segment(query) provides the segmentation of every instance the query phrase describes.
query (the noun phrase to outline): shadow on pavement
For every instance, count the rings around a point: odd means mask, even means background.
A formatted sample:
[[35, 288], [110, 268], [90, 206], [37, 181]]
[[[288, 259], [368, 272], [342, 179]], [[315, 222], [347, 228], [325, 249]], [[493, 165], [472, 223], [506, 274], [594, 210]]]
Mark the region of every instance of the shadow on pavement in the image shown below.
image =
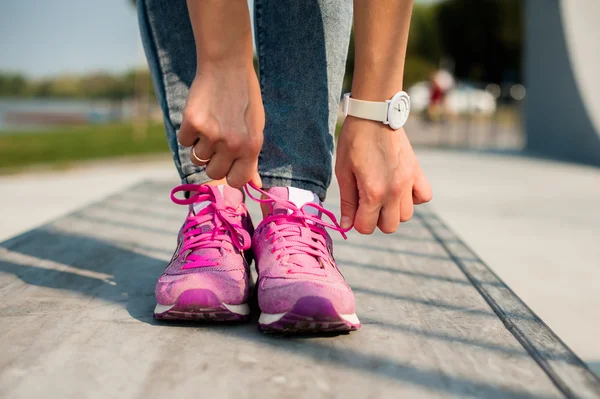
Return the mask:
[[[119, 221], [90, 215], [106, 204], [98, 204], [62, 219], [57, 223], [35, 229], [0, 244], [0, 272], [15, 276], [29, 286], [47, 287], [65, 292], [65, 297], [77, 297], [79, 301], [63, 301], [59, 298], [50, 304], [36, 303], [35, 297], [24, 303], [17, 297], [4, 297], [0, 316], [26, 316], [30, 314], [63, 313], [85, 311], [86, 306], [119, 306], [125, 308], [132, 318], [157, 328], [187, 328], [201, 332], [209, 329], [215, 333], [251, 341], [264, 347], [310, 359], [318, 364], [324, 363], [367, 373], [375, 376], [416, 385], [438, 393], [469, 392], [479, 397], [518, 398], [544, 397], [508, 387], [474, 380], [463, 376], [442, 374], [433, 362], [430, 368], [425, 368], [384, 355], [363, 350], [360, 344], [361, 340], [387, 338], [393, 346], [393, 337], [416, 336], [423, 339], [475, 348], [508, 357], [528, 357], [518, 346], [509, 347], [471, 337], [458, 329], [453, 333], [397, 322], [389, 322], [372, 315], [365, 309], [359, 310], [365, 326], [361, 332], [339, 337], [333, 342], [323, 335], [304, 337], [279, 337], [260, 333], [256, 325], [256, 313], [253, 322], [246, 324], [216, 325], [184, 323], [160, 323], [153, 319], [152, 312], [155, 305], [154, 284], [165, 267], [170, 255], [159, 240], [149, 241], [135, 236], [136, 231], [174, 238], [173, 222], [166, 227], [148, 226], [145, 221], [136, 222], [130, 218]], [[495, 317], [493, 313], [456, 305], [440, 300], [433, 300], [383, 291], [365, 286], [358, 286], [353, 289], [359, 294], [368, 297], [383, 297], [401, 304], [416, 304], [434, 309], [439, 312], [457, 311], [477, 320]], [[404, 274], [412, 278], [434, 280], [463, 287], [466, 282], [429, 273], [404, 272], [400, 270], [345, 261], [350, 267]], [[103, 229], [111, 229], [122, 234], [100, 238], [93, 236]], [[123, 229], [133, 232], [127, 248], [123, 248]], [[401, 252], [403, 256], [414, 257], [429, 256], [421, 253]], [[159, 211], [150, 206], [149, 218], [156, 218]], [[0, 296], [5, 286], [0, 284]]]

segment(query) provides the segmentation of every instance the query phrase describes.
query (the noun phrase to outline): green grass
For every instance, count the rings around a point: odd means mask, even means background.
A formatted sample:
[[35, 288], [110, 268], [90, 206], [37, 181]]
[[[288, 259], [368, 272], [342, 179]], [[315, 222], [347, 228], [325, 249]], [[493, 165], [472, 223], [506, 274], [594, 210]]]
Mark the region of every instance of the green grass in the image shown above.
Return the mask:
[[133, 124], [113, 124], [91, 125], [63, 128], [54, 128], [48, 131], [43, 131], [4, 133], [0, 136], [0, 169], [20, 168], [40, 164], [67, 164], [74, 161], [88, 160], [156, 153], [169, 153], [163, 124], [153, 122], [147, 126], [146, 134], [141, 137], [135, 137]]

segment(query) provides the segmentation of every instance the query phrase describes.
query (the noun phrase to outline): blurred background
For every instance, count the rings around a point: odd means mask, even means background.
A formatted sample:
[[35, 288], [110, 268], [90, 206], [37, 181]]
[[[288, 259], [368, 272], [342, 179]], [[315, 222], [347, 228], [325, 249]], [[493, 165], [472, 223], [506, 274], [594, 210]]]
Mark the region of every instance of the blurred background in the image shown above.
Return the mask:
[[[59, 0], [51, 3], [29, 0], [16, 2], [3, 0], [0, 22], [0, 168], [20, 168], [36, 163], [66, 163], [71, 161], [167, 151], [162, 130], [161, 117], [139, 39], [134, 0], [112, 0], [97, 4], [86, 4], [71, 0]], [[523, 82], [522, 58], [523, 46], [523, 6], [520, 0], [486, 1], [455, 0], [451, 1], [417, 1], [414, 11], [405, 75], [405, 84], [412, 97], [414, 112], [407, 130], [416, 145], [480, 148], [522, 149], [524, 145], [522, 122], [522, 104], [527, 92]], [[344, 89], [350, 90], [353, 68], [353, 50], [351, 46]]]
[[[415, 0], [405, 72], [405, 87], [412, 97], [413, 111], [406, 129], [435, 191], [433, 208], [593, 369], [600, 373], [600, 322], [597, 312], [600, 305], [600, 148], [600, 55], [595, 42], [600, 35], [600, 1], [594, 0]], [[161, 118], [139, 38], [134, 0], [79, 1], [75, 0], [0, 0], [0, 203], [5, 212], [0, 223], [0, 239], [4, 239], [143, 179], [165, 174], [176, 181]], [[351, 46], [344, 85], [346, 92], [351, 86], [354, 54]]]
[[[51, 3], [32, 0], [16, 1], [2, 0], [0, 20], [0, 171], [5, 172], [38, 163], [63, 164], [78, 160], [167, 152], [161, 125], [161, 117], [139, 39], [134, 0], [111, 0], [98, 4], [83, 4], [74, 0], [59, 0]], [[413, 113], [406, 129], [414, 145], [450, 148], [520, 151], [525, 149], [538, 154], [589, 163], [599, 164], [600, 155], [584, 152], [572, 151], [559, 141], [553, 148], [538, 148], [525, 125], [524, 105], [527, 101], [529, 85], [537, 83], [526, 80], [526, 24], [530, 29], [530, 66], [534, 71], [529, 80], [554, 79], [536, 70], [535, 49], [551, 42], [548, 36], [535, 37], [540, 28], [554, 21], [545, 9], [558, 8], [558, 0], [543, 3], [530, 1], [532, 12], [526, 15], [528, 4], [523, 0], [417, 0], [414, 9], [405, 72], [405, 86], [412, 99]], [[351, 42], [344, 88], [350, 91], [353, 69], [353, 47]], [[566, 81], [574, 79], [557, 69], [554, 74]], [[563, 60], [568, 54], [565, 47], [554, 58]], [[563, 34], [559, 20], [554, 37]], [[537, 99], [547, 97], [545, 92], [537, 92]], [[548, 91], [557, 82], [548, 82]]]

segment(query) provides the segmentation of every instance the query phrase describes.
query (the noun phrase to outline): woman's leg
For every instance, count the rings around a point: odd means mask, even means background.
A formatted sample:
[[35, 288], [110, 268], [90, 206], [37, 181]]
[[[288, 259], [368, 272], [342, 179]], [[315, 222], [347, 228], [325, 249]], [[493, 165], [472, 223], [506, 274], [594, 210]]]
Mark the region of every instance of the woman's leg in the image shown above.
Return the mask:
[[[331, 156], [333, 149], [332, 135], [335, 126], [352, 20], [352, 0], [255, 0], [255, 31], [260, 69], [261, 88], [266, 115], [265, 140], [260, 159], [259, 170], [266, 187], [291, 186], [311, 190], [323, 199], [331, 179]], [[188, 92], [196, 71], [195, 43], [185, 0], [138, 0], [138, 10], [142, 39], [155, 86], [156, 93], [163, 112], [168, 141], [176, 167], [183, 183], [203, 183], [209, 180], [204, 171], [191, 162], [189, 150], [178, 144], [177, 137]]]
[[178, 144], [177, 135], [182, 122], [182, 117], [188, 93], [196, 72], [196, 51], [192, 29], [185, 0], [137, 0], [138, 14], [142, 40], [155, 87], [156, 94], [164, 115], [164, 122], [168, 141], [175, 164], [183, 183], [203, 183], [211, 180], [205, 175], [204, 167], [200, 168], [191, 162], [189, 149]]
[[[153, 316], [159, 319], [193, 319], [217, 321], [228, 321], [246, 319], [250, 311], [247, 303], [250, 291], [249, 250], [252, 231], [251, 220], [242, 204], [244, 195], [238, 190], [226, 186], [210, 187], [206, 185], [200, 188], [196, 186], [178, 187], [174, 192], [196, 192], [184, 199], [175, 199], [176, 203], [189, 207], [188, 214], [178, 235], [176, 251], [164, 272], [158, 279], [155, 290], [157, 304]], [[191, 164], [189, 148], [179, 146], [177, 138], [188, 93], [196, 72], [196, 49], [185, 0], [137, 0], [141, 34], [156, 90], [157, 96], [163, 111], [166, 131], [173, 158], [183, 183], [203, 183], [210, 180], [203, 169]], [[215, 223], [216, 214], [221, 215], [219, 223]]]
[[333, 245], [330, 237], [321, 224], [310, 223], [326, 214], [315, 195], [323, 199], [331, 180], [333, 139], [344, 72], [352, 17], [352, 0], [255, 0], [255, 29], [259, 60], [261, 89], [266, 119], [264, 143], [259, 162], [259, 171], [264, 185], [272, 188], [264, 195], [263, 204], [269, 205], [264, 219], [253, 236], [253, 252], [258, 264], [257, 298], [261, 314], [258, 321], [260, 328], [266, 331], [286, 332], [347, 331], [359, 328], [354, 295], [342, 276], [333, 257]]
[[352, 0], [255, 0], [255, 35], [259, 62], [260, 82], [266, 117], [264, 144], [259, 160], [259, 171], [265, 187], [291, 186], [312, 191], [323, 200], [331, 180], [332, 167], [333, 137], [338, 112], [352, 20]]

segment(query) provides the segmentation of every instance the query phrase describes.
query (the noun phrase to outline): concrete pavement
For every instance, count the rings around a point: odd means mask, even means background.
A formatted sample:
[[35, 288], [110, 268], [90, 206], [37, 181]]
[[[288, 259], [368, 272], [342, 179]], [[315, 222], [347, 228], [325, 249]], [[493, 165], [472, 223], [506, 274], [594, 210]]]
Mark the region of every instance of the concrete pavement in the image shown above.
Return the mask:
[[0, 224], [0, 241], [38, 226], [127, 187], [141, 180], [149, 178], [169, 178], [176, 179], [177, 175], [169, 156], [157, 156], [145, 158], [132, 158], [124, 160], [81, 163], [72, 168], [64, 170], [47, 170], [42, 167], [38, 167], [25, 173], [0, 176], [0, 209], [2, 222]]
[[[361, 392], [378, 392], [380, 398], [401, 391], [408, 395], [440, 396], [474, 394], [490, 397], [508, 393], [516, 397], [557, 395], [555, 389], [541, 370], [527, 360], [523, 347], [516, 342], [453, 262], [451, 253], [429, 240], [436, 233], [437, 215], [427, 211], [392, 236], [352, 237], [349, 242], [336, 241], [345, 274], [356, 289], [366, 328], [355, 336], [294, 342], [290, 344], [255, 337], [256, 331], [246, 329], [160, 328], [158, 337], [144, 326], [156, 327], [147, 317], [151, 308], [151, 285], [170, 254], [181, 211], [167, 203], [168, 183], [122, 191], [125, 186], [144, 177], [174, 180], [169, 159], [137, 166], [116, 164], [95, 165], [59, 174], [35, 174], [37, 190], [26, 175], [1, 178], [4, 217], [17, 223], [0, 225], [4, 239], [112, 193], [110, 198], [3, 244], [4, 270], [0, 271], [0, 295], [13, 293], [1, 317], [11, 322], [9, 330], [3, 329], [4, 342], [17, 342], [2, 366], [4, 383], [13, 394], [34, 396], [39, 392], [18, 376], [34, 367], [18, 359], [19, 351], [31, 346], [26, 358], [36, 360], [35, 351], [47, 353], [37, 375], [49, 383], [55, 375], [46, 371], [55, 365], [67, 365], [71, 378], [89, 377], [85, 365], [92, 355], [80, 359], [82, 370], [71, 369], [73, 358], [91, 344], [91, 352], [108, 364], [97, 375], [115, 383], [119, 367], [129, 367], [136, 355], [156, 364], [169, 350], [166, 341], [183, 339], [187, 346], [199, 341], [216, 346], [224, 336], [236, 348], [235, 355], [262, 365], [275, 359], [271, 370], [286, 370], [286, 358], [308, 371], [317, 360], [318, 372], [261, 374], [241, 377], [233, 372], [222, 379], [243, 378], [250, 384], [267, 384], [284, 389], [291, 385], [325, 397]], [[591, 244], [597, 231], [599, 172], [593, 169], [512, 157], [421, 150], [420, 159], [434, 186], [436, 197], [432, 207], [559, 335], [591, 366], [596, 367], [598, 325], [593, 313], [598, 306], [597, 248]], [[64, 255], [82, 247], [103, 253], [114, 252], [114, 258], [86, 261]], [[49, 339], [49, 335], [66, 337], [58, 352], [31, 342]], [[138, 221], [132, 211], [142, 203], [158, 217]], [[132, 396], [141, 396], [140, 391], [120, 382], [115, 386]], [[79, 391], [57, 383], [49, 386], [68, 396]], [[210, 352], [201, 367], [208, 367], [224, 353]], [[353, 390], [331, 391], [342, 381], [353, 381]], [[566, 199], [575, 205], [562, 214], [554, 211]], [[170, 378], [165, 385], [180, 384], [177, 389], [191, 388], [186, 381]], [[186, 368], [199, 367], [189, 353], [182, 360]], [[154, 378], [146, 368], [135, 373], [135, 378]], [[98, 326], [106, 326], [108, 333], [89, 336]], [[133, 264], [130, 271], [121, 270], [122, 259]], [[337, 211], [335, 190], [330, 197], [330, 207]], [[456, 350], [471, 360], [461, 365]], [[337, 360], [346, 358], [347, 366], [340, 368]], [[68, 238], [64, 244], [54, 240], [56, 236]], [[61, 329], [65, 322], [81, 326]], [[313, 379], [313, 385], [305, 385], [304, 377]], [[114, 363], [119, 351], [126, 357]], [[134, 235], [142, 228], [149, 236]], [[159, 356], [152, 344], [164, 349]], [[465, 313], [477, 323], [465, 322]], [[48, 332], [38, 332], [42, 322]], [[379, 388], [374, 391], [370, 388], [376, 380]], [[127, 337], [141, 339], [139, 345]]]
[[600, 374], [600, 249], [600, 168], [498, 154], [458, 152], [420, 151], [419, 158], [434, 187], [434, 199], [432, 206], [460, 237], [465, 240], [486, 263], [598, 374]]

